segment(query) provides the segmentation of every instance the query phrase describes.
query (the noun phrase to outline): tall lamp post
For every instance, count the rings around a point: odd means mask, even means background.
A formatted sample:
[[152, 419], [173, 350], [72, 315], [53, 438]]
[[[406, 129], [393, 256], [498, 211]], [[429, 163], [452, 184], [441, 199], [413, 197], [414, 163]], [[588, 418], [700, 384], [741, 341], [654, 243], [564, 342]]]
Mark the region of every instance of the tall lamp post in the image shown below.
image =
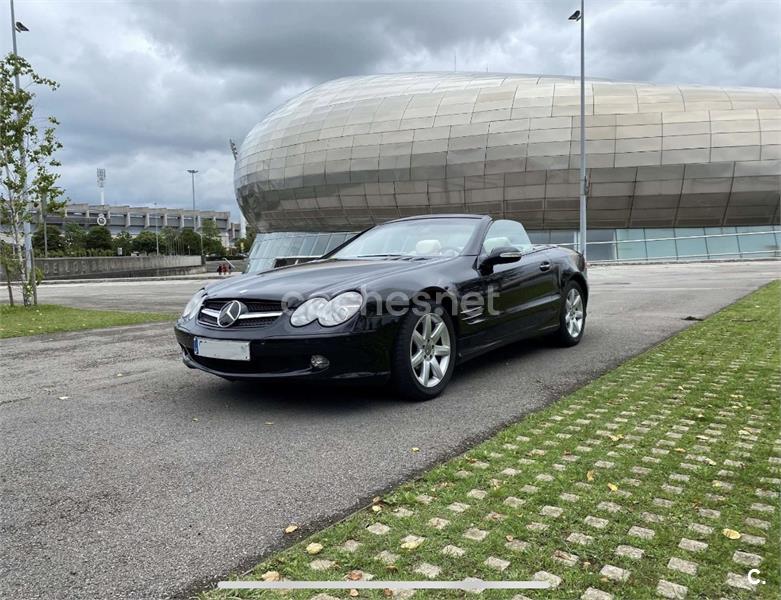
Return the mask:
[[[28, 275], [32, 274], [32, 244], [31, 227], [29, 221], [25, 220], [23, 227], [25, 264]], [[10, 0], [11, 31], [12, 33], [12, 48], [14, 56], [18, 56], [16, 33], [29, 31], [29, 29], [22, 23], [15, 20], [14, 0]], [[18, 73], [15, 76], [15, 92], [18, 93], [20, 89], [20, 79]], [[22, 169], [26, 169], [24, 157], [24, 153], [22, 151]], [[23, 199], [27, 194], [23, 192]]]
[[569, 20], [580, 22], [580, 184], [579, 227], [580, 249], [585, 261], [587, 252], [587, 230], [586, 211], [588, 188], [587, 190], [586, 161], [585, 120], [585, 72], [584, 39], [584, 0], [581, 0], [581, 9], [573, 13], [569, 18]]
[[[188, 169], [187, 172], [191, 174], [192, 192], [193, 214], [193, 230], [196, 231], [197, 230], [196, 225], [197, 220], [196, 211], [195, 188], [195, 175], [200, 171], [193, 169]], [[204, 255], [203, 242], [202, 232], [198, 232], [200, 239], [200, 253], [202, 257]]]
[[159, 255], [159, 232], [158, 228], [159, 214], [157, 210], [157, 204], [155, 201], [154, 205], [155, 211], [155, 225], [156, 247], [156, 255], [160, 256]]

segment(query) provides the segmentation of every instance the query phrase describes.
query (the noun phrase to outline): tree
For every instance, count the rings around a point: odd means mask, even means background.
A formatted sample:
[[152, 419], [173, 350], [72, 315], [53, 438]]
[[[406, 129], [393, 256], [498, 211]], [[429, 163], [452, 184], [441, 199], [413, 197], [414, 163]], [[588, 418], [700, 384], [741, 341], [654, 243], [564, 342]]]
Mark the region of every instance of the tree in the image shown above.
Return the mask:
[[87, 249], [100, 250], [112, 250], [112, 239], [110, 231], [106, 226], [92, 226], [87, 232], [85, 240], [85, 246]]
[[56, 225], [45, 224], [46, 240], [44, 237], [44, 225], [41, 225], [37, 228], [32, 237], [32, 243], [37, 255], [44, 256], [46, 250], [51, 251], [60, 251], [65, 248], [64, 239], [61, 231]]
[[121, 247], [123, 255], [129, 255], [132, 250], [132, 245], [133, 239], [129, 232], [125, 231], [121, 231], [118, 235], [114, 237], [112, 243], [114, 251], [118, 254]]
[[5, 273], [6, 282], [10, 306], [15, 306], [13, 292], [13, 288], [11, 282], [19, 279], [19, 264], [15, 256], [14, 251], [10, 244], [0, 240], [0, 267]]
[[239, 252], [248, 253], [252, 247], [254, 243], [257, 232], [253, 226], [247, 226], [246, 231], [245, 237], [237, 239], [235, 242], [235, 246]]
[[173, 227], [167, 226], [162, 228], [159, 233], [160, 237], [161, 251], [164, 246], [166, 251], [175, 254], [179, 253], [179, 231]]
[[203, 250], [205, 254], [225, 254], [222, 244], [219, 229], [216, 223], [213, 219], [207, 219], [203, 221], [200, 233], [203, 238]]
[[64, 246], [67, 253], [74, 256], [82, 255], [86, 248], [86, 232], [83, 227], [75, 223], [66, 223], [63, 236]]
[[178, 237], [178, 243], [179, 253], [183, 254], [196, 255], [200, 254], [201, 241], [200, 236], [191, 229], [183, 229]]
[[156, 254], [158, 239], [153, 231], [145, 230], [137, 235], [132, 241], [132, 247], [133, 251], [146, 253], [149, 254]]
[[[35, 218], [35, 210], [45, 198], [49, 211], [58, 210], [63, 205], [57, 201], [64, 191], [56, 185], [59, 175], [54, 170], [61, 165], [53, 156], [62, 146], [54, 134], [58, 121], [52, 116], [46, 117], [43, 131], [35, 124], [33, 100], [36, 96], [30, 89], [36, 85], [56, 91], [58, 85], [55, 81], [37, 75], [26, 60], [10, 52], [0, 63], [0, 170], [0, 221], [9, 226], [13, 246], [11, 257], [17, 263], [22, 285], [23, 302], [26, 307], [35, 302], [36, 277], [31, 265], [25, 259], [23, 245], [23, 231], [26, 223], [32, 223]], [[19, 85], [19, 79], [25, 79], [25, 85]]]

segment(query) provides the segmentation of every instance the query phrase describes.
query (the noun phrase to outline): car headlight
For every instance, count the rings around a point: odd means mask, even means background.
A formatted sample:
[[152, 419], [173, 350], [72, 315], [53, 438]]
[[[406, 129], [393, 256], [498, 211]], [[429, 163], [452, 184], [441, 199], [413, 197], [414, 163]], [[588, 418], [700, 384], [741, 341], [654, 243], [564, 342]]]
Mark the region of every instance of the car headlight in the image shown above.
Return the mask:
[[206, 295], [205, 289], [201, 289], [193, 295], [185, 307], [181, 317], [182, 320], [186, 320], [189, 319], [195, 315], [200, 307], [203, 300]]
[[324, 326], [334, 326], [343, 323], [359, 311], [363, 303], [363, 299], [362, 295], [356, 292], [347, 292], [337, 296], [327, 303], [318, 317], [318, 322]]
[[318, 297], [310, 299], [297, 308], [291, 316], [291, 325], [300, 326], [306, 325], [316, 320], [323, 326], [334, 326], [345, 322], [359, 311], [363, 303], [363, 298], [361, 294], [356, 292], [345, 292], [328, 301], [324, 298]]
[[328, 302], [325, 298], [317, 297], [306, 301], [297, 308], [291, 316], [291, 324], [295, 326], [304, 326], [316, 320], [324, 306], [328, 304]]

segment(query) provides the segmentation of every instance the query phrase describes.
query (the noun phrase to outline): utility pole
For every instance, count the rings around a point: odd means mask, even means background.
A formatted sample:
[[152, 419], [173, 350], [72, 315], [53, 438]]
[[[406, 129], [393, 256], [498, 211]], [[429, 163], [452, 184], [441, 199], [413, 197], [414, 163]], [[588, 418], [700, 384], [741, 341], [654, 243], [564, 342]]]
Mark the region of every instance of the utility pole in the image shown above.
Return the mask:
[[156, 255], [160, 256], [159, 255], [159, 238], [158, 223], [159, 215], [157, 211], [157, 204], [155, 201], [154, 205], [155, 209], [155, 225], [156, 247]]
[[580, 21], [580, 179], [579, 231], [580, 243], [580, 250], [585, 260], [587, 252], [587, 222], [586, 218], [588, 185], [586, 172], [586, 160], [585, 119], [585, 49], [584, 38], [585, 34], [584, 23], [584, 0], [581, 0], [581, 9], [570, 16], [568, 20]]
[[[33, 287], [35, 287], [35, 278], [33, 272], [32, 246], [31, 227], [29, 222], [26, 218], [23, 224], [24, 248], [24, 257], [27, 275], [32, 282]], [[18, 56], [16, 35], [17, 31], [30, 31], [21, 22], [17, 23], [15, 19], [14, 0], [10, 0], [12, 47], [14, 56]], [[21, 166], [22, 170], [26, 171], [26, 164], [24, 152], [24, 148], [21, 148]], [[15, 76], [15, 92], [18, 94], [20, 90], [20, 79], [18, 73]], [[26, 191], [22, 191], [24, 200], [26, 197]]]
[[[196, 231], [197, 230], [196, 226], [197, 220], [196, 210], [195, 183], [195, 175], [200, 171], [193, 169], [188, 169], [187, 172], [191, 174], [192, 190], [193, 219], [193, 230]], [[204, 252], [202, 232], [198, 232], [200, 239], [200, 253], [203, 258]]]

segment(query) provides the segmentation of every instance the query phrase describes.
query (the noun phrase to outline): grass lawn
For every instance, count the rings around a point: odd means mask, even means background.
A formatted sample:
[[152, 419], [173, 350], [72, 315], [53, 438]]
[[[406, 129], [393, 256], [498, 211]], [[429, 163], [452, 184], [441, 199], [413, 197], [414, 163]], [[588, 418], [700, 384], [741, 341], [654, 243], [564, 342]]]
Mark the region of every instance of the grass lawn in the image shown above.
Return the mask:
[[74, 308], [56, 305], [40, 305], [31, 307], [0, 305], [0, 339], [21, 336], [109, 327], [113, 326], [137, 324], [176, 319], [176, 314], [167, 313], [110, 311]]
[[[484, 591], [482, 598], [554, 598], [602, 600], [610, 598], [773, 598], [779, 592], [779, 489], [781, 485], [781, 440], [779, 412], [779, 316], [781, 289], [778, 281], [630, 361], [551, 406], [503, 430], [489, 440], [378, 499], [371, 506], [265, 560], [239, 579], [350, 580], [372, 577], [376, 580], [459, 580], [470, 577], [492, 580], [548, 579], [556, 589], [524, 592]], [[252, 597], [318, 598], [387, 597], [391, 591], [297, 591], [288, 593], [211, 590], [201, 596], [209, 600]], [[474, 597], [460, 591], [417, 591], [415, 598]], [[754, 589], [745, 576], [755, 566], [765, 582]]]

